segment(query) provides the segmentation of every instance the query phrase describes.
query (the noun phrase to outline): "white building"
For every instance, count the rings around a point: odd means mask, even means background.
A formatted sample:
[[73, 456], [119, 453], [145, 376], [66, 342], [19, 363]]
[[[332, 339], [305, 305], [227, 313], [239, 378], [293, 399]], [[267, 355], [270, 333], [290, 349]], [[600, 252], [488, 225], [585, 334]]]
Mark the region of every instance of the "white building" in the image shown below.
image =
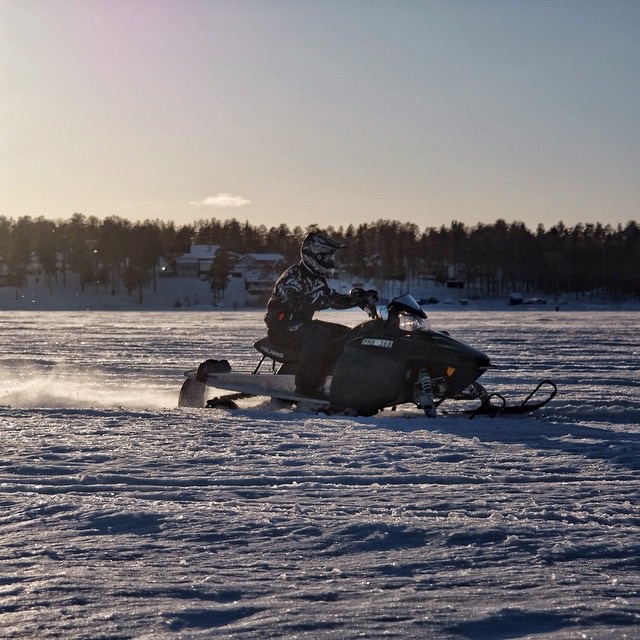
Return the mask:
[[[230, 252], [229, 254], [233, 265], [230, 273], [231, 279], [228, 286], [228, 293], [232, 293], [237, 297], [239, 293], [245, 299], [244, 304], [248, 305], [264, 303], [271, 292], [274, 284], [281, 273], [288, 265], [284, 258], [281, 254], [269, 253], [249, 253], [240, 256]], [[190, 278], [206, 280], [218, 250], [221, 248], [217, 245], [192, 245], [189, 252], [175, 259], [175, 276], [182, 278]]]
[[181, 277], [190, 278], [188, 277], [197, 278], [206, 277], [210, 270], [215, 256], [219, 249], [219, 245], [192, 245], [189, 252], [182, 255], [175, 259], [176, 271], [176, 276]]
[[244, 281], [244, 285], [247, 295], [248, 303], [259, 302], [270, 294], [277, 279], [282, 271], [288, 266], [282, 254], [268, 253], [250, 253], [240, 256], [236, 262], [232, 273], [233, 277], [241, 277]]

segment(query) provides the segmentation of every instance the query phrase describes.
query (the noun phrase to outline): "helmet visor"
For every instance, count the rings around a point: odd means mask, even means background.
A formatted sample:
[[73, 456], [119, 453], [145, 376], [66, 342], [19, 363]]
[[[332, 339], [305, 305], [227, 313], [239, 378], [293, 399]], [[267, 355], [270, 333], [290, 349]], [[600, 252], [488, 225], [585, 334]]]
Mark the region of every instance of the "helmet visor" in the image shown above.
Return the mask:
[[322, 251], [318, 253], [317, 252], [316, 256], [318, 263], [323, 267], [327, 269], [335, 269], [335, 251]]

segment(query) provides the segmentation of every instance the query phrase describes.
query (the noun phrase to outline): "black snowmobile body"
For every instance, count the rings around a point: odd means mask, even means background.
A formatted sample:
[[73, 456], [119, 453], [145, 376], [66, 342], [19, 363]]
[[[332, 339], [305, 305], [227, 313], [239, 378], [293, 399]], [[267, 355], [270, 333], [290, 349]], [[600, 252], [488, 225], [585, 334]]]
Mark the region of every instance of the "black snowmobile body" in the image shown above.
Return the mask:
[[329, 399], [333, 405], [352, 408], [361, 413], [375, 412], [383, 408], [415, 401], [420, 393], [430, 393], [434, 400], [458, 397], [484, 373], [491, 365], [489, 358], [482, 352], [446, 334], [430, 330], [424, 330], [408, 333], [399, 329], [396, 319], [391, 316], [388, 320], [373, 320], [361, 327], [363, 331], [372, 330], [370, 335], [354, 338], [346, 344], [345, 349], [334, 370]]
[[[252, 372], [232, 372], [227, 361], [207, 360], [196, 371], [186, 372], [187, 379], [181, 393], [180, 406], [202, 406], [205, 386], [227, 389], [237, 392], [209, 400], [208, 406], [230, 406], [238, 399], [259, 395], [264, 395], [297, 403], [306, 402], [316, 403], [320, 410], [341, 411], [358, 415], [372, 415], [384, 409], [412, 403], [423, 410], [427, 416], [434, 417], [440, 404], [448, 399], [480, 399], [481, 405], [470, 413], [472, 417], [480, 413], [495, 415], [504, 412], [527, 412], [540, 407], [555, 395], [555, 384], [544, 380], [523, 404], [509, 408], [500, 394], [489, 394], [476, 380], [492, 366], [489, 357], [477, 349], [443, 332], [431, 330], [425, 313], [413, 297], [406, 295], [390, 301], [387, 318], [381, 318], [375, 308], [366, 309], [372, 319], [353, 328], [324, 388], [325, 399], [302, 398], [295, 393], [294, 373], [299, 355], [295, 351], [272, 343], [267, 337], [253, 344], [263, 357]], [[546, 399], [540, 402], [529, 401], [539, 388], [547, 384], [553, 386]], [[265, 361], [272, 363], [263, 374]]]

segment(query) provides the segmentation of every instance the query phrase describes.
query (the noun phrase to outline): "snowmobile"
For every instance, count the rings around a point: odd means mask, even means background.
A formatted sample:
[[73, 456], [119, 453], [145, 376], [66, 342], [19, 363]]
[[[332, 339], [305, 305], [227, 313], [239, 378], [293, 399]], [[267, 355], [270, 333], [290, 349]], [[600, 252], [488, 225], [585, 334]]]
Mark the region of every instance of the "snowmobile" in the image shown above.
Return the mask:
[[[542, 380], [520, 404], [510, 406], [501, 394], [489, 392], [476, 380], [492, 366], [489, 357], [479, 350], [452, 337], [445, 331], [432, 330], [425, 312], [410, 294], [392, 299], [384, 319], [374, 304], [366, 303], [362, 307], [371, 318], [350, 330], [343, 350], [324, 385], [321, 397], [303, 397], [295, 393], [295, 375], [299, 354], [296, 350], [274, 343], [266, 336], [253, 344], [261, 359], [252, 371], [234, 371], [227, 360], [205, 360], [197, 369], [186, 371], [179, 398], [179, 407], [213, 407], [236, 408], [238, 400], [260, 396], [265, 396], [290, 405], [304, 405], [318, 412], [337, 413], [359, 416], [370, 416], [388, 408], [395, 410], [398, 405], [413, 404], [428, 417], [436, 417], [441, 403], [450, 400], [475, 400], [480, 403], [474, 409], [462, 410], [471, 418], [482, 414], [491, 416], [529, 413], [547, 404], [557, 393], [557, 386], [550, 380]], [[206, 400], [207, 387], [233, 392]]]

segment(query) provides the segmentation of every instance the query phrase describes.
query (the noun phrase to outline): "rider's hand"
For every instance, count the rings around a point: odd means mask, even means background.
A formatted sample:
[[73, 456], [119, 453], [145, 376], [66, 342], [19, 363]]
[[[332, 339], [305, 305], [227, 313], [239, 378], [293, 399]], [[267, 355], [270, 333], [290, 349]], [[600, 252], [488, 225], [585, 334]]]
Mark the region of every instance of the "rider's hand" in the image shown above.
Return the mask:
[[378, 303], [379, 299], [379, 295], [377, 291], [372, 289], [370, 289], [366, 291], [367, 300], [369, 304], [373, 304], [374, 305]]
[[366, 290], [362, 288], [355, 288], [350, 291], [350, 297], [353, 303], [363, 309], [376, 305], [379, 299], [378, 292], [372, 289]]

